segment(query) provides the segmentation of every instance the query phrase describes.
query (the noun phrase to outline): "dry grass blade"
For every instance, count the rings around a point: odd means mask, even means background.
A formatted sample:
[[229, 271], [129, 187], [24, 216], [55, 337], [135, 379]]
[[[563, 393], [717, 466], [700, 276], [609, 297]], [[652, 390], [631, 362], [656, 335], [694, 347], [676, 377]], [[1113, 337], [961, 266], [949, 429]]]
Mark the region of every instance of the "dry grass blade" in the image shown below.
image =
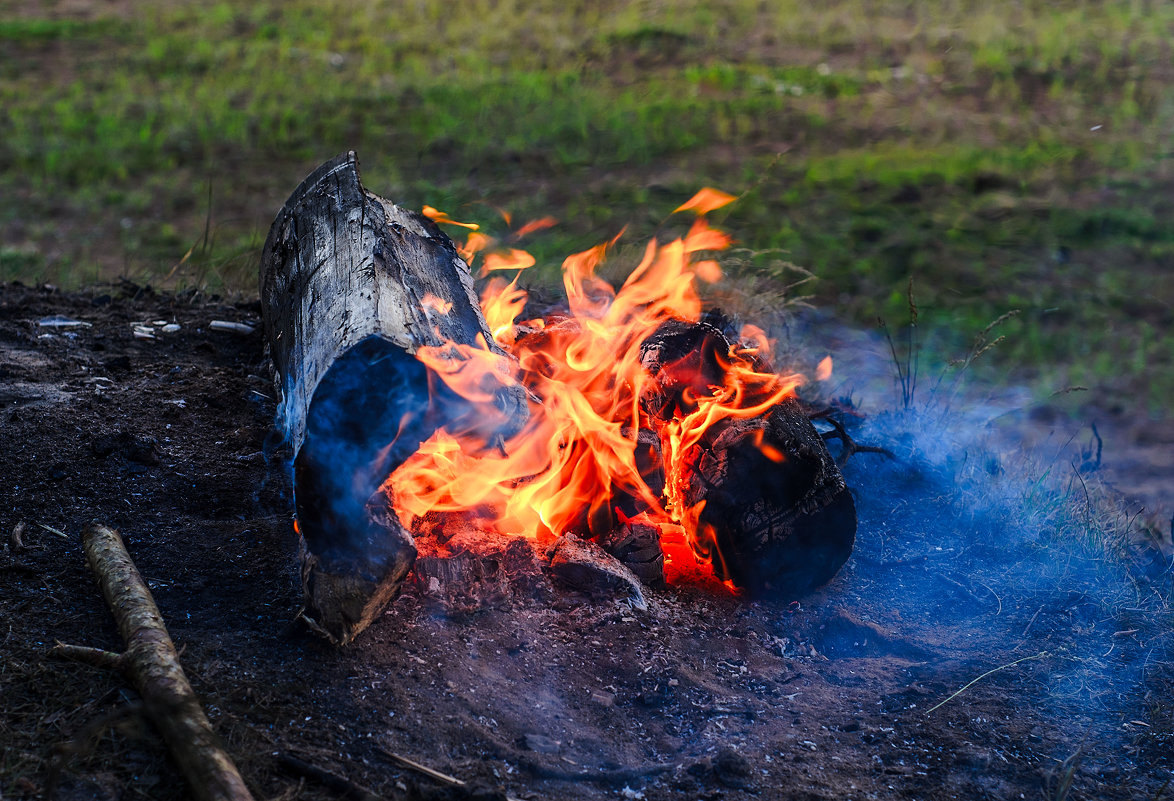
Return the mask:
[[992, 669], [982, 674], [966, 684], [946, 698], [926, 711], [927, 716], [928, 715], [947, 703], [957, 697], [982, 680], [996, 673], [1027, 661], [1037, 660], [1045, 658], [1052, 654], [1047, 651], [1041, 651], [1039, 653], [1018, 659]]
[[54, 534], [64, 539], [69, 540], [69, 536], [61, 530], [48, 525], [38, 522], [37, 525], [44, 530]]

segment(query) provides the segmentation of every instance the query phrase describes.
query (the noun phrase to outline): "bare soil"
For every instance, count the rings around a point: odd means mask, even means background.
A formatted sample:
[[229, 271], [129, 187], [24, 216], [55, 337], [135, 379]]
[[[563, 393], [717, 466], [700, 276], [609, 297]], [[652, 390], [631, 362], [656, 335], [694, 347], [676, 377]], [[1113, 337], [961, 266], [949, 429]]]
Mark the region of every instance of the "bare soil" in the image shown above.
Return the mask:
[[[925, 452], [906, 421], [876, 419], [867, 431], [897, 451], [897, 460], [858, 454], [845, 469], [861, 515], [856, 553], [836, 580], [799, 604], [747, 600], [710, 581], [647, 590], [647, 612], [621, 600], [594, 601], [565, 590], [505, 598], [476, 609], [454, 609], [411, 587], [351, 648], [335, 649], [300, 626], [288, 454], [270, 434], [275, 402], [259, 333], [244, 335], [209, 329], [210, 320], [256, 321], [259, 307], [120, 285], [71, 294], [7, 284], [0, 296], [0, 533], [25, 521], [24, 548], [0, 550], [0, 743], [0, 798], [185, 799], [186, 790], [155, 733], [134, 713], [134, 694], [119, 676], [46, 657], [55, 640], [118, 650], [118, 634], [85, 567], [78, 534], [93, 519], [118, 528], [153, 591], [209, 716], [258, 797], [324, 799], [336, 792], [286, 771], [279, 756], [289, 753], [389, 798], [654, 799], [1043, 798], [1157, 799], [1170, 793], [1174, 731], [1169, 562], [1126, 518], [1120, 539], [1087, 535], [1093, 522], [1111, 520], [1093, 474], [1080, 474], [1088, 495], [1050, 495], [1045, 482], [1021, 477], [1021, 463], [994, 452]], [[406, 769], [387, 754], [399, 754], [469, 782], [453, 790]], [[136, 340], [132, 323], [177, 322], [180, 330]], [[39, 326], [55, 314], [90, 326]]]

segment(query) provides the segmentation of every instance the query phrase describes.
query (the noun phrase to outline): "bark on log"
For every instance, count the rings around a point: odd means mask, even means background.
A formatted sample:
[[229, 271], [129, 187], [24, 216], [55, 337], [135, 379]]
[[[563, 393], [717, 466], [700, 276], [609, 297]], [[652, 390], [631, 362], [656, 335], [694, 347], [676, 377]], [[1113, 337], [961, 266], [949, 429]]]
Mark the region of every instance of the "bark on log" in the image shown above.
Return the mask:
[[[452, 342], [467, 345], [483, 344], [499, 354], [475, 297], [471, 275], [450, 241], [430, 220], [368, 192], [361, 183], [353, 151], [320, 166], [295, 190], [272, 225], [261, 259], [261, 291], [264, 325], [281, 399], [277, 423], [295, 452], [295, 501], [304, 554], [303, 579], [308, 621], [338, 644], [349, 642], [395, 597], [416, 555], [412, 537], [389, 515], [373, 515], [366, 505], [381, 481], [445, 420], [461, 414], [460, 401], [436, 387], [430, 397], [428, 372], [414, 356], [418, 348]], [[522, 389], [503, 385], [496, 394], [502, 436], [520, 429], [528, 414]]]
[[145, 712], [162, 735], [174, 759], [188, 783], [193, 796], [200, 801], [251, 801], [252, 797], [235, 766], [223, 749], [186, 677], [157, 606], [117, 532], [102, 525], [92, 525], [83, 532], [83, 545], [89, 567], [98, 580], [107, 605], [116, 619], [126, 650], [119, 656], [94, 649], [58, 645], [53, 651], [58, 655], [121, 670], [133, 684], [143, 700]]
[[[794, 598], [830, 580], [849, 557], [853, 546], [857, 522], [854, 504], [841, 473], [821, 437], [797, 401], [791, 397], [758, 418], [725, 420], [713, 426], [686, 455], [683, 494], [686, 508], [705, 501], [699, 520], [705, 549], [718, 576], [757, 596]], [[642, 363], [655, 381], [641, 403], [651, 418], [664, 422], [689, 404], [688, 397], [708, 394], [708, 387], [721, 384], [721, 359], [729, 353], [730, 343], [720, 328], [710, 324], [673, 321], [665, 324], [642, 344]]]

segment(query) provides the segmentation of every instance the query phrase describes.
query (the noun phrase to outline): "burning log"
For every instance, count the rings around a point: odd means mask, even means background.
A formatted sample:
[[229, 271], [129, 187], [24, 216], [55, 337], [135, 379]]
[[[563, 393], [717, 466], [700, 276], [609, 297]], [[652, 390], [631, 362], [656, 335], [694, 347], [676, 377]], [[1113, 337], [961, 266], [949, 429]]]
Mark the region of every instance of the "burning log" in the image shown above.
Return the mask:
[[613, 529], [601, 538], [601, 547], [617, 559], [644, 583], [650, 586], [659, 586], [664, 584], [664, 555], [660, 539], [660, 531], [654, 526], [630, 520], [620, 526]]
[[[359, 181], [353, 153], [318, 168], [289, 199], [270, 232], [262, 263], [263, 317], [282, 395], [281, 423], [294, 448], [296, 505], [303, 544], [307, 620], [337, 643], [350, 641], [394, 598], [422, 546], [418, 578], [427, 591], [454, 602], [507, 595], [495, 567], [509, 561], [503, 545], [480, 553], [457, 544], [447, 526], [475, 525], [491, 539], [523, 535], [535, 544], [559, 540], [550, 573], [574, 586], [583, 567], [614, 566], [626, 582], [658, 582], [664, 574], [664, 542], [685, 542], [716, 574], [755, 594], [796, 596], [832, 577], [851, 552], [856, 523], [853, 501], [825, 444], [793, 396], [800, 377], [773, 373], [757, 346], [731, 342], [718, 325], [703, 321], [693, 279], [716, 280], [721, 268], [692, 254], [727, 246], [730, 240], [698, 218], [685, 238], [647, 248], [645, 258], [619, 290], [594, 274], [607, 245], [569, 257], [564, 264], [568, 308], [541, 319], [519, 322], [527, 297], [514, 283], [491, 281], [478, 305], [468, 269], [452, 244], [430, 221], [368, 193]], [[487, 269], [523, 268], [534, 260], [518, 251], [485, 254]], [[473, 255], [490, 240], [480, 234], [460, 252]], [[471, 592], [469, 584], [489, 581], [503, 591]], [[432, 209], [434, 220], [454, 222]]]
[[[304, 547], [303, 574], [307, 620], [336, 643], [350, 642], [396, 595], [416, 555], [413, 538], [392, 515], [367, 506], [383, 478], [441, 425], [470, 412], [459, 398], [430, 383], [427, 368], [414, 356], [421, 348], [464, 345], [505, 357], [493, 339], [474, 295], [471, 276], [449, 240], [432, 221], [368, 192], [361, 184], [353, 151], [320, 166], [296, 189], [274, 221], [263, 252], [260, 270], [264, 327], [281, 399], [279, 425], [295, 452], [295, 499], [299, 534]], [[528, 417], [523, 390], [504, 382], [489, 388], [497, 414], [476, 413], [501, 436], [510, 436]]]
[[[708, 426], [690, 443], [672, 423], [696, 410], [696, 400], [723, 383], [733, 345], [719, 327], [705, 322], [693, 323], [675, 320], [666, 322], [641, 344], [641, 361], [653, 382], [640, 401], [647, 414], [661, 426], [670, 490], [681, 510], [695, 510], [697, 535], [693, 549], [711, 562], [718, 577], [757, 595], [797, 597], [833, 577], [852, 552], [857, 522], [854, 503], [841, 474], [823, 439], [793, 395], [753, 416], [732, 416]], [[766, 373], [761, 354], [754, 356], [756, 370]]]
[[189, 784], [193, 797], [202, 801], [251, 801], [252, 797], [229, 756], [225, 753], [187, 679], [155, 602], [116, 531], [100, 525], [92, 525], [83, 532], [83, 545], [90, 568], [98, 580], [108, 607], [116, 620], [127, 649], [120, 654], [89, 648], [59, 644], [52, 651], [56, 655], [123, 672], [142, 696], [145, 712], [161, 733], [173, 757]]

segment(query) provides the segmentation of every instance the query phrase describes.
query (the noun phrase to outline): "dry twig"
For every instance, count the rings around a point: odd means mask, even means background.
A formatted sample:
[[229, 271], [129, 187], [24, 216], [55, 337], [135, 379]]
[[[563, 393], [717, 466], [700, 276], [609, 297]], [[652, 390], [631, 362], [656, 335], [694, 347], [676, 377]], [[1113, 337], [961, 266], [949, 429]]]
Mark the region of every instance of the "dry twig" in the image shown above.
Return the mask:
[[[447, 785], [457, 787], [467, 787], [467, 782], [445, 773], [441, 772], [379, 746], [379, 751], [401, 766], [407, 769]], [[507, 801], [520, 801], [515, 798], [507, 795]]]
[[297, 777], [311, 780], [325, 787], [338, 793], [343, 797], [357, 801], [380, 801], [380, 796], [355, 782], [307, 762], [300, 758], [285, 752], [277, 752], [275, 756], [277, 760], [286, 771]]
[[829, 408], [807, 415], [812, 420], [823, 420], [833, 427], [832, 431], [822, 432], [821, 435], [824, 440], [837, 439], [841, 441], [842, 451], [836, 460], [838, 465], [842, 467], [850, 457], [858, 453], [875, 453], [883, 455], [891, 459], [896, 459], [895, 453], [883, 447], [858, 444], [848, 433], [844, 425], [838, 420], [833, 417], [834, 409]]
[[200, 801], [251, 801], [251, 796], [234, 764], [222, 748], [184, 673], [157, 606], [117, 532], [97, 523], [84, 530], [82, 537], [88, 564], [98, 580], [108, 607], [116, 619], [127, 649], [121, 655], [97, 649], [57, 644], [50, 654], [120, 671], [132, 682], [142, 698], [145, 712], [159, 730], [178, 766], [187, 780], [193, 796]]

